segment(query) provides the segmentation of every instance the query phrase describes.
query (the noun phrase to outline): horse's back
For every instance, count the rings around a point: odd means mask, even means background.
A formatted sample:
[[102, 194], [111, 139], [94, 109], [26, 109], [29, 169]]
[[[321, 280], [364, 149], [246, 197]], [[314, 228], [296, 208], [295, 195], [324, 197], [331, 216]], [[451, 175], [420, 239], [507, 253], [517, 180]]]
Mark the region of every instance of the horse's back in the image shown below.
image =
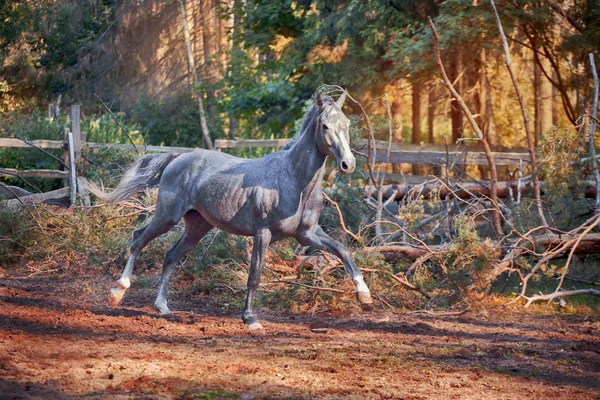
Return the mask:
[[[259, 159], [244, 159], [224, 153], [205, 150], [199, 150], [178, 156], [165, 170], [161, 179], [158, 202], [166, 203], [160, 206], [165, 210], [173, 209], [186, 211], [192, 209], [198, 211], [204, 218], [215, 226], [231, 233], [243, 235], [253, 235], [257, 229], [266, 224], [274, 217], [281, 218], [290, 217], [290, 210], [285, 215], [281, 215], [281, 201], [284, 194], [282, 188], [289, 184], [281, 155], [276, 153]], [[300, 197], [288, 192], [286, 202], [295, 197]]]

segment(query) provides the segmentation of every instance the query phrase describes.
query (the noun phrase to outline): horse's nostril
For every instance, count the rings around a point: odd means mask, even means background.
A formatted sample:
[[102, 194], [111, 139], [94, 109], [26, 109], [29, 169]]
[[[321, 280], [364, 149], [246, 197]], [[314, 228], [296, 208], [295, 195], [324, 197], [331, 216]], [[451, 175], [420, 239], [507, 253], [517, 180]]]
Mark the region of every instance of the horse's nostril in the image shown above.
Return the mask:
[[346, 161], [342, 161], [341, 164], [341, 169], [344, 171], [348, 170], [348, 163], [347, 165]]

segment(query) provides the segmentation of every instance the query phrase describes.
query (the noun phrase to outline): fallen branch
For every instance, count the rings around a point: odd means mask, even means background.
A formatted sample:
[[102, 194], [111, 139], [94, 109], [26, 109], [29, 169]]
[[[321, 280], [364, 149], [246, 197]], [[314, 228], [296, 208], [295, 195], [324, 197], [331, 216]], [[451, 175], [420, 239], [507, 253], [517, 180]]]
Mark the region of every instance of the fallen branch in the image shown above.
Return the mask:
[[582, 290], [563, 291], [555, 292], [550, 294], [544, 295], [537, 295], [530, 297], [523, 297], [527, 299], [527, 302], [524, 307], [526, 308], [530, 306], [533, 302], [542, 301], [551, 301], [556, 298], [560, 298], [568, 296], [581, 295], [585, 295], [589, 294], [597, 296], [600, 296], [600, 290], [590, 289], [580, 289]]
[[428, 299], [431, 299], [431, 296], [430, 296], [426, 293], [422, 291], [417, 287], [406, 280], [406, 278], [402, 277], [402, 278], [390, 273], [389, 276], [395, 281], [401, 284], [410, 289], [419, 293]]
[[[394, 201], [400, 201], [409, 195], [415, 190], [419, 190], [423, 199], [431, 199], [433, 194], [441, 200], [445, 200], [450, 194], [464, 200], [476, 197], [488, 197], [491, 195], [489, 186], [479, 183], [461, 183], [459, 188], [451, 192], [439, 182], [430, 182], [421, 184], [408, 184], [386, 185], [382, 186], [383, 194], [383, 199], [389, 199], [393, 196]], [[497, 189], [497, 198], [508, 198], [511, 191], [521, 193], [533, 190], [533, 186], [532, 182], [516, 182], [498, 182]], [[587, 181], [584, 191], [587, 198], [595, 198], [597, 191], [596, 183], [592, 181]], [[365, 187], [365, 195], [376, 198], [378, 194], [377, 188], [371, 185]], [[539, 182], [543, 186], [545, 182]]]

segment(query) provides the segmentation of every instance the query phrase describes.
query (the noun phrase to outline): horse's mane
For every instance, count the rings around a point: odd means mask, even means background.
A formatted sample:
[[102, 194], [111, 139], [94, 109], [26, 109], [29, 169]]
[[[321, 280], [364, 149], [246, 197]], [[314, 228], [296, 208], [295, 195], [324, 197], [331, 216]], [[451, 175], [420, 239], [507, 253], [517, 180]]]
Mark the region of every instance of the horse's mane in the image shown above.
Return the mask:
[[[299, 132], [284, 146], [283, 146], [281, 150], [287, 150], [291, 148], [294, 144], [304, 133], [310, 124], [316, 113], [319, 108], [315, 102], [306, 114], [303, 124]], [[329, 96], [323, 96], [322, 98], [324, 104], [335, 104], [335, 101]]]

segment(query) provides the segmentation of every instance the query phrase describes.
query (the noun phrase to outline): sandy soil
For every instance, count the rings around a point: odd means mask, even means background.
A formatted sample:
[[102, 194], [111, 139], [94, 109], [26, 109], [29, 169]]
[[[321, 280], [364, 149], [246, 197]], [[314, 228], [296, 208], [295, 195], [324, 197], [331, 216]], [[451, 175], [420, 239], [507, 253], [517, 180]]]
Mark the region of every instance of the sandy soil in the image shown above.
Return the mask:
[[359, 313], [322, 316], [296, 316], [262, 310], [259, 314], [266, 329], [262, 335], [251, 335], [239, 319], [239, 310], [220, 308], [203, 297], [186, 298], [175, 290], [170, 296], [172, 309], [181, 311], [172, 319], [159, 318], [151, 306], [154, 296], [154, 289], [130, 289], [122, 307], [113, 310], [105, 305], [105, 294], [113, 279], [105, 276], [86, 276], [54, 280], [5, 277], [0, 280], [0, 398], [192, 398], [215, 399], [287, 398], [524, 399], [600, 399], [600, 324], [598, 316], [547, 315], [525, 314], [515, 311], [474, 311], [458, 316], [437, 317], [391, 313], [376, 309]]

